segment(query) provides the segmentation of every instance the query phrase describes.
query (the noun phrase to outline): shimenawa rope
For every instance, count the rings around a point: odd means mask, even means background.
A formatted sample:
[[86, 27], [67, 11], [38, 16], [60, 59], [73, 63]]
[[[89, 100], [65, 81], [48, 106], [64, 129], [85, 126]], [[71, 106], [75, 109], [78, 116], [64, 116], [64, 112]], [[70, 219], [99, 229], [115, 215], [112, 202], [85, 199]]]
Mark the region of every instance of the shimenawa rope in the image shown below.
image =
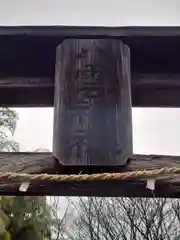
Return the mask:
[[165, 167], [166, 168], [162, 168], [154, 170], [147, 170], [137, 171], [118, 173], [111, 173], [89, 174], [75, 174], [68, 175], [46, 174], [28, 174], [24, 173], [4, 172], [0, 172], [0, 181], [4, 180], [5, 181], [13, 181], [24, 182], [29, 181], [27, 182], [36, 181], [54, 181], [58, 182], [69, 181], [95, 181], [116, 180], [121, 180], [142, 179], [146, 179], [159, 177], [169, 175], [173, 175], [180, 174], [180, 168], [173, 167], [169, 168]]

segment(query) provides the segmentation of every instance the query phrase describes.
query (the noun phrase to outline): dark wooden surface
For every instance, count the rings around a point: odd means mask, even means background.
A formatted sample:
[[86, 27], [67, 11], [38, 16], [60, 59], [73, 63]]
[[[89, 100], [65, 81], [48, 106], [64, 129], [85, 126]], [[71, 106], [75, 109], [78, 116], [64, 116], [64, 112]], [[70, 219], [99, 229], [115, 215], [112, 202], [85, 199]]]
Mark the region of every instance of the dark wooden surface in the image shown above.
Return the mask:
[[11, 153], [5, 152], [1, 152], [0, 155], [0, 172], [11, 172], [30, 173], [36, 173], [34, 172], [40, 173], [48, 171], [51, 171], [51, 169], [54, 169], [54, 165], [55, 161], [53, 159], [52, 154], [48, 153], [44, 153], [38, 152], [31, 153], [25, 152], [26, 153], [20, 152]]
[[[54, 80], [55, 59], [56, 47], [66, 38], [105, 38], [121, 38], [125, 44], [129, 46], [131, 51], [132, 87], [132, 102], [133, 106], [144, 107], [180, 107], [180, 101], [179, 95], [180, 93], [179, 84], [180, 66], [180, 27], [117, 27], [113, 28], [109, 27], [75, 27], [59, 26], [29, 27], [24, 26], [20, 27], [0, 27], [0, 79], [5, 79], [10, 83], [9, 79], [17, 80], [17, 78], [29, 79], [36, 78], [34, 79], [42, 78]], [[0, 86], [0, 106], [53, 106], [53, 86], [45, 87], [32, 85], [27, 88], [22, 85], [19, 88], [14, 86], [6, 88], [5, 84]], [[145, 75], [149, 80], [141, 84], [142, 76], [136, 86], [136, 80], [135, 75]], [[160, 76], [168, 76], [169, 81], [168, 86]]]
[[180, 74], [178, 73], [155, 73], [157, 74], [151, 73], [136, 73], [132, 74], [132, 84], [131, 88], [132, 96], [132, 105], [135, 107], [180, 107], [180, 100], [179, 96], [180, 92]]
[[114, 37], [125, 36], [180, 36], [180, 27], [176, 26], [122, 26], [116, 27], [94, 26], [59, 26], [55, 25], [53, 26], [0, 26], [0, 36], [14, 36], [18, 35], [25, 36], [42, 36], [46, 37], [48, 36], [52, 37], [56, 36], [65, 37], [76, 37], [89, 36], [87, 37], [93, 36], [91, 37], [97, 36], [101, 37], [108, 36]]
[[0, 88], [35, 88], [47, 88], [54, 87], [54, 80], [50, 78], [46, 78], [26, 77], [0, 77]]
[[[145, 74], [137, 73], [132, 73], [131, 77], [132, 107], [180, 107], [180, 73], [176, 74], [153, 74], [143, 73]], [[54, 80], [51, 78], [41, 78], [37, 82], [38, 78], [31, 78], [29, 83], [25, 81], [30, 78], [24, 77], [20, 78], [15, 77], [13, 78], [0, 78], [0, 106], [15, 107], [29, 107], [33, 106], [40, 107], [52, 107], [54, 104]]]
[[59, 173], [63, 173], [68, 174], [72, 173], [77, 174], [81, 171], [84, 173], [102, 172], [103, 170], [108, 172], [117, 171], [132, 171], [145, 169], [150, 170], [163, 167], [180, 167], [180, 156], [153, 155], [140, 155], [136, 154], [131, 158], [129, 160], [128, 164], [124, 167], [107, 167], [109, 166], [104, 167], [100, 167], [80, 166], [74, 166], [76, 165], [69, 166], [65, 166], [61, 164], [53, 157], [52, 153], [46, 152], [45, 153], [39, 152], [19, 152], [15, 153], [1, 152], [0, 155], [0, 172], [11, 172], [30, 173], [40, 173], [48, 171]]
[[[140, 196], [147, 197], [175, 197], [180, 198], [180, 178], [178, 176], [169, 178], [165, 177], [162, 179], [156, 181], [156, 186], [154, 194], [148, 189], [146, 187], [146, 181], [136, 180], [132, 181], [113, 181], [91, 182], [62, 182], [58, 183], [38, 182], [31, 185], [26, 193], [19, 192], [19, 184], [9, 184], [0, 182], [0, 195], [4, 194], [5, 195], [46, 195], [69, 196], [131, 196], [136, 197]], [[122, 172], [147, 169], [151, 170], [163, 167], [180, 167], [180, 157], [174, 156], [144, 155], [134, 155], [129, 161], [128, 165], [125, 167], [113, 167], [115, 168], [107, 167], [102, 168], [94, 167], [85, 167], [76, 166], [66, 167], [58, 164], [53, 157], [51, 153], [0, 153], [0, 171], [6, 172], [8, 171], [24, 173], [37, 173], [44, 172], [66, 174], [75, 173], [73, 174], [84, 173], [107, 172]]]
[[[8, 36], [0, 36], [0, 77], [37, 77], [49, 77], [53, 78], [54, 76], [55, 57], [56, 53], [56, 48], [65, 38], [56, 36], [52, 37], [24, 35], [16, 36]], [[163, 73], [167, 74], [178, 73], [180, 72], [179, 68], [180, 64], [179, 58], [180, 48], [180, 36], [165, 37], [155, 36], [151, 37], [143, 36], [132, 36], [130, 37], [120, 37], [126, 45], [130, 46], [131, 52], [131, 62], [132, 72], [145, 73]]]
[[23, 107], [21, 106], [28, 107], [38, 107], [38, 106], [42, 107], [53, 106], [54, 88], [54, 80], [50, 78], [46, 78], [26, 77], [0, 77], [0, 106], [11, 107]]
[[123, 44], [120, 40], [106, 39], [96, 40], [98, 39], [83, 39], [85, 40], [69, 39], [63, 42], [57, 49], [56, 64], [55, 91], [54, 114], [54, 122], [53, 153], [58, 159], [62, 159], [62, 163], [68, 165], [124, 165], [129, 157], [133, 156], [132, 143], [132, 126], [130, 76], [130, 55], [128, 47]]
[[156, 181], [156, 187], [154, 192], [146, 188], [147, 181], [125, 181], [117, 182], [119, 181], [86, 182], [81, 183], [75, 182], [71, 182], [51, 183], [45, 182], [34, 184], [29, 187], [27, 192], [19, 192], [19, 184], [4, 186], [0, 185], [0, 195], [14, 195], [21, 196], [19, 195], [36, 196], [79, 196], [112, 197], [153, 197], [180, 198], [180, 186], [179, 181], [174, 181], [162, 180], [160, 181]]

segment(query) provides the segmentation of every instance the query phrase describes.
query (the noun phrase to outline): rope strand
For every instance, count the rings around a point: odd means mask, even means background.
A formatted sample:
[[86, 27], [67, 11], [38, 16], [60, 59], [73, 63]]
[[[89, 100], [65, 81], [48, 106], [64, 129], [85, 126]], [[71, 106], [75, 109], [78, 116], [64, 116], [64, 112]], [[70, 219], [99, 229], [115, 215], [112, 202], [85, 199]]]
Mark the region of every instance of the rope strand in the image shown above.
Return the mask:
[[31, 181], [55, 181], [59, 182], [64, 181], [94, 181], [115, 180], [123, 180], [142, 179], [154, 178], [163, 176], [168, 175], [173, 175], [180, 174], [180, 168], [176, 168], [176, 167], [169, 168], [165, 167], [166, 168], [162, 168], [154, 170], [148, 170], [136, 171], [120, 173], [111, 173], [91, 174], [81, 174], [77, 175], [73, 174], [69, 175], [46, 174], [30, 174], [22, 173], [4, 172], [0, 172], [0, 181], [4, 180], [5, 181], [16, 181], [20, 182]]

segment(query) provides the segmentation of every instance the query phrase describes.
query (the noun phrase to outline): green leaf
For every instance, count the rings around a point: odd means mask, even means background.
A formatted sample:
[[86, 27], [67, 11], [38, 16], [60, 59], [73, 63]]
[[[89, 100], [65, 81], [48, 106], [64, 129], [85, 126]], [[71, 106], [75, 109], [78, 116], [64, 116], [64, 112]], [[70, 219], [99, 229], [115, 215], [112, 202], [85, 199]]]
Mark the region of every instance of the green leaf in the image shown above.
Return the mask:
[[5, 227], [6, 227], [4, 222], [2, 218], [1, 217], [0, 215], [0, 232], [1, 236], [6, 230]]
[[1, 236], [0, 234], [0, 239], [3, 240], [11, 240], [11, 234], [7, 231], [5, 231]]
[[1, 208], [0, 210], [0, 217], [3, 221], [5, 225], [5, 229], [6, 228], [8, 227], [10, 223], [10, 219], [9, 218], [4, 212]]

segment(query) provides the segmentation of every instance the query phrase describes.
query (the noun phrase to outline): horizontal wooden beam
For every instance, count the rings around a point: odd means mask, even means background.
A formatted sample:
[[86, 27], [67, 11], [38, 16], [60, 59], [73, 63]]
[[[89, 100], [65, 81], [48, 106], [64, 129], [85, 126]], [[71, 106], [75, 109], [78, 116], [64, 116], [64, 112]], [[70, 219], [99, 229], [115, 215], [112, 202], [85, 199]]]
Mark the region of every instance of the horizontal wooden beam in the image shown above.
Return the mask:
[[44, 107], [53, 106], [54, 90], [54, 83], [53, 79], [49, 78], [25, 77], [0, 77], [0, 106], [7, 107]]
[[141, 89], [148, 88], [150, 91], [154, 89], [173, 89], [180, 88], [180, 73], [132, 73], [132, 88], [133, 88], [135, 92], [136, 87], [137, 88]]
[[29, 173], [39, 173], [46, 172], [52, 169], [54, 169], [54, 161], [53, 157], [51, 153], [33, 152], [15, 152], [11, 153], [7, 152], [1, 152], [0, 155], [0, 172], [10, 172]]
[[53, 106], [54, 90], [54, 80], [50, 78], [24, 77], [0, 77], [0, 106], [13, 107], [40, 107]]
[[[0, 184], [0, 195], [47, 195], [70, 196], [121, 196], [144, 197], [175, 197], [180, 198], [180, 176], [168, 178], [166, 177], [156, 181], [156, 187], [154, 193], [146, 188], [146, 181], [139, 180], [123, 181], [105, 181], [97, 182], [99, 181], [87, 182], [50, 182], [38, 182], [31, 185], [26, 193], [18, 192], [19, 184], [13, 183], [14, 184], [9, 184], [2, 182]], [[128, 165], [124, 167], [90, 167], [82, 168], [79, 166], [62, 166], [57, 163], [51, 153], [0, 153], [0, 171], [5, 172], [10, 171], [24, 173], [39, 173], [43, 172], [65, 174], [76, 173], [74, 174], [83, 173], [96, 173], [104, 171], [107, 172], [122, 172], [146, 169], [150, 170], [165, 167], [180, 167], [180, 157], [174, 156], [144, 155], [134, 155], [129, 161]]]
[[53, 106], [54, 98], [54, 89], [53, 87], [47, 88], [49, 87], [41, 88], [31, 88], [33, 87], [19, 88], [17, 87], [16, 89], [12, 88], [8, 88], [6, 87], [4, 88], [0, 88], [0, 106], [3, 107], [51, 107]]
[[147, 89], [138, 89], [137, 91], [133, 92], [132, 93], [132, 99], [133, 107], [141, 107], [148, 108], [146, 107], [170, 108], [179, 108], [180, 106], [180, 97], [179, 99], [180, 93], [180, 89], [151, 89], [145, 88]]
[[179, 190], [180, 186], [179, 182], [173, 183], [169, 181], [156, 181], [156, 188], [154, 192], [146, 188], [147, 181], [120, 181], [122, 182], [114, 181], [106, 181], [98, 182], [98, 181], [78, 183], [79, 182], [71, 182], [49, 183], [44, 181], [40, 184], [32, 185], [29, 187], [27, 192], [21, 192], [18, 190], [19, 184], [0, 186], [0, 195], [14, 195], [21, 196], [19, 195], [36, 196], [83, 196], [106, 197], [155, 197], [176, 198], [180, 198], [180, 192]]
[[[151, 73], [132, 73], [131, 87], [132, 93], [132, 103], [133, 107], [180, 107], [180, 74], [175, 74]], [[50, 78], [23, 77], [0, 77], [0, 106], [17, 107], [44, 107], [53, 106], [54, 100], [54, 79]]]
[[180, 27], [176, 26], [154, 26], [133, 26], [125, 27], [127, 26], [115, 27], [90, 26], [1, 26], [0, 29], [0, 35], [3, 36], [12, 36], [16, 35], [31, 36], [41, 36], [50, 37], [55, 36], [64, 37], [68, 37], [97, 36], [110, 36], [114, 37], [125, 36], [180, 36]]
[[[170, 89], [179, 87], [180, 89], [180, 73], [171, 74], [145, 73], [132, 73], [132, 81], [131, 79], [133, 89], [139, 88], [151, 88], [149, 89], [155, 88]], [[0, 88], [37, 88], [54, 87], [54, 79], [50, 78], [40, 77], [0, 77]]]
[[[132, 86], [132, 102], [133, 106], [142, 107], [180, 107], [180, 92], [179, 88], [180, 64], [179, 58], [180, 54], [180, 27], [96, 27], [50, 26], [22, 26], [18, 27], [0, 27], [0, 83], [0, 105], [13, 107], [44, 106], [53, 106], [54, 94], [54, 90], [52, 84], [54, 80], [55, 70], [56, 47], [63, 42], [65, 38], [116, 38], [120, 39], [130, 48], [131, 54]], [[19, 76], [23, 78], [22, 85]]]
[[180, 107], [180, 74], [175, 73], [171, 74], [166, 73], [133, 73], [132, 76], [132, 105], [135, 107]]
[[31, 77], [1, 77], [0, 80], [0, 88], [14, 88], [12, 89], [21, 88], [42, 88], [46, 87], [50, 88], [53, 87], [54, 83], [53, 79], [49, 78]]

